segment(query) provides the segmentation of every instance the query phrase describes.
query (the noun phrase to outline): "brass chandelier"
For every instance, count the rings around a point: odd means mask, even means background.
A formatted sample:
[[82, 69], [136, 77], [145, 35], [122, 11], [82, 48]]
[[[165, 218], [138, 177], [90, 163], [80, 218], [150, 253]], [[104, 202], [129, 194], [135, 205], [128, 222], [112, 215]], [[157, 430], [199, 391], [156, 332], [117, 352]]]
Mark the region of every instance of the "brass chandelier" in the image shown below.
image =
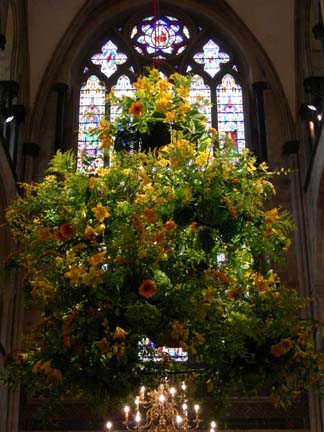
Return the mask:
[[[156, 389], [147, 392], [143, 385], [134, 401], [134, 409], [127, 405], [124, 408], [124, 419], [122, 423], [128, 431], [137, 432], [188, 432], [192, 430], [197, 430], [202, 422], [200, 415], [200, 407], [197, 403], [190, 407], [187, 391], [187, 385], [183, 381], [178, 391], [175, 386], [170, 386], [168, 380], [164, 380]], [[111, 421], [107, 421], [106, 427], [109, 432], [113, 432], [113, 425]], [[213, 420], [210, 424], [210, 432], [215, 432], [216, 428], [216, 424]]]

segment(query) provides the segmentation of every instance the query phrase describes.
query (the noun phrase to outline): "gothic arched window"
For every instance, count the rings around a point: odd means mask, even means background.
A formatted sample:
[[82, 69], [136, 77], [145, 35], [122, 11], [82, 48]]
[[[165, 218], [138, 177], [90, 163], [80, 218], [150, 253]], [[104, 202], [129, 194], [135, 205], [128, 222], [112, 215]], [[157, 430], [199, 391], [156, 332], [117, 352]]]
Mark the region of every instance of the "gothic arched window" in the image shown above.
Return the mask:
[[117, 29], [112, 29], [106, 39], [89, 57], [84, 67], [83, 82], [80, 92], [78, 149], [78, 165], [82, 154], [95, 156], [94, 170], [103, 163], [99, 143], [87, 134], [89, 129], [97, 126], [101, 118], [106, 115], [112, 120], [118, 114], [117, 107], [106, 107], [105, 96], [113, 89], [118, 94], [130, 94], [133, 90], [132, 83], [142, 73], [145, 66], [156, 66], [166, 76], [176, 71], [184, 74], [189, 73], [193, 76], [190, 99], [200, 95], [210, 100], [211, 104], [205, 108], [208, 126], [216, 128], [222, 141], [227, 136], [231, 137], [239, 151], [246, 147], [244, 109], [244, 96], [241, 73], [232, 53], [205, 27], [195, 25], [188, 17], [179, 17], [175, 14], [164, 14], [159, 17], [145, 16]]

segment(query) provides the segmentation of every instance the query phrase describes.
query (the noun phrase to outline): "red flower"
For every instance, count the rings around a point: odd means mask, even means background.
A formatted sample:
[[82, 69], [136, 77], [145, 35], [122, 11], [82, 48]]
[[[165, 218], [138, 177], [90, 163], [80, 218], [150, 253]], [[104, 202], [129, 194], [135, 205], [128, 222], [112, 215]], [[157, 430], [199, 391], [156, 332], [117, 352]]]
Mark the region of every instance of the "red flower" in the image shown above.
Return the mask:
[[55, 232], [55, 238], [59, 241], [63, 241], [70, 240], [75, 235], [76, 231], [69, 223], [65, 223], [56, 231]]
[[138, 291], [139, 295], [145, 298], [149, 298], [153, 297], [156, 293], [157, 289], [156, 283], [154, 281], [150, 280], [144, 280], [140, 286]]

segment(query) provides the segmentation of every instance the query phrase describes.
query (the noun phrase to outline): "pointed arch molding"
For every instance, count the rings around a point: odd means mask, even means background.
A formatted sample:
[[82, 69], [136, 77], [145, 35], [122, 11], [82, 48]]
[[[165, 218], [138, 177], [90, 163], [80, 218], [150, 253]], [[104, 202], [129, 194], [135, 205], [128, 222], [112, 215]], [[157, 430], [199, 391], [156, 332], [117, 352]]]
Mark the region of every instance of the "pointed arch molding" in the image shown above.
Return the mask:
[[[28, 141], [42, 143], [40, 132], [47, 101], [52, 87], [55, 82], [64, 82], [73, 88], [73, 77], [75, 73], [81, 66], [80, 62], [85, 53], [89, 51], [94, 42], [100, 38], [109, 27], [109, 23], [113, 24], [118, 20], [128, 16], [132, 13], [136, 14], [142, 8], [150, 11], [147, 0], [139, 0], [135, 3], [127, 0], [90, 0], [85, 3], [65, 33], [57, 47], [47, 68], [39, 88], [30, 122]], [[294, 124], [287, 100], [280, 81], [270, 60], [260, 44], [251, 32], [224, 0], [211, 1], [205, 0], [189, 0], [185, 2], [181, 0], [160, 1], [160, 8], [172, 8], [207, 22], [235, 51], [241, 59], [247, 81], [251, 84], [256, 81], [268, 81], [276, 106], [276, 113], [282, 141], [277, 144], [280, 146], [283, 142], [294, 138]]]

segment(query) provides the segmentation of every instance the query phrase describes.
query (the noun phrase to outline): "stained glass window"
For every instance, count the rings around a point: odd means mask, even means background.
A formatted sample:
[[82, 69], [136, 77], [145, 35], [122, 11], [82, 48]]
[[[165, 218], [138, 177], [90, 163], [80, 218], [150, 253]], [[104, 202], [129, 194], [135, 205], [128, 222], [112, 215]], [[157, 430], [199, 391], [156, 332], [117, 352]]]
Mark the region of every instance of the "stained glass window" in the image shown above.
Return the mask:
[[203, 47], [203, 51], [198, 53], [194, 55], [194, 60], [199, 64], [204, 65], [204, 70], [213, 78], [220, 70], [220, 63], [227, 63], [230, 59], [229, 55], [223, 52], [220, 52], [219, 46], [212, 40], [209, 40]]
[[[148, 338], [145, 338], [140, 345], [140, 358], [145, 361], [153, 360], [156, 361], [161, 361], [165, 355], [174, 360], [180, 362], [184, 362], [188, 361], [188, 352], [186, 352], [180, 347], [165, 347], [167, 346], [160, 347], [156, 347], [154, 343]], [[153, 358], [152, 356], [153, 353]]]
[[223, 78], [221, 84], [217, 86], [216, 90], [217, 96], [217, 107], [218, 129], [221, 139], [224, 139], [226, 135], [231, 138], [240, 152], [245, 146], [244, 114], [243, 109], [243, 103], [242, 90], [240, 85], [236, 83], [234, 77], [227, 73]]
[[[118, 79], [116, 84], [111, 88], [115, 91], [114, 92], [117, 97], [128, 96], [132, 97], [134, 90], [135, 90], [130, 81], [129, 77], [125, 75], [121, 75]], [[113, 122], [115, 118], [119, 115], [121, 109], [120, 106], [112, 105], [110, 108], [110, 121]]]
[[142, 56], [147, 54], [157, 58], [164, 58], [168, 55], [174, 54], [178, 55], [184, 51], [190, 36], [188, 28], [181, 23], [177, 18], [171, 16], [167, 16], [156, 19], [155, 17], [150, 16], [143, 19], [141, 23], [133, 27], [131, 34], [131, 38], [134, 43], [134, 47]]
[[89, 130], [98, 127], [100, 119], [104, 117], [105, 113], [105, 105], [106, 89], [104, 84], [102, 84], [96, 76], [92, 75], [88, 79], [85, 85], [82, 86], [80, 90], [79, 124], [78, 147], [78, 168], [82, 170], [85, 168], [82, 163], [82, 159], [88, 156], [95, 157], [95, 159], [87, 171], [93, 172], [99, 167], [103, 165], [102, 153], [99, 147], [99, 141], [89, 136]]
[[212, 126], [212, 115], [211, 96], [210, 87], [204, 84], [203, 78], [198, 75], [194, 75], [192, 79], [191, 87], [190, 92], [190, 103], [199, 105], [199, 110], [206, 115], [207, 121], [207, 126], [208, 128]]
[[95, 64], [101, 66], [101, 72], [105, 74], [108, 78], [116, 72], [119, 65], [125, 64], [127, 57], [125, 54], [118, 52], [117, 47], [110, 39], [106, 44], [102, 46], [102, 52], [98, 54], [94, 54], [91, 58], [91, 61]]
[[[222, 140], [227, 136], [232, 138], [239, 152], [246, 146], [244, 115], [244, 94], [237, 80], [241, 73], [238, 59], [232, 53], [228, 53], [222, 44], [214, 38], [205, 39], [206, 30], [212, 33], [212, 29], [208, 29], [201, 25], [195, 27], [190, 19], [186, 20], [183, 14], [181, 18], [170, 12], [158, 16], [147, 15], [137, 22], [132, 22], [128, 25], [119, 25], [114, 28], [114, 40], [107, 38], [99, 53], [93, 53], [82, 69], [84, 74], [90, 77], [85, 85], [81, 87], [80, 96], [78, 167], [82, 165], [80, 155], [94, 155], [97, 159], [92, 167], [93, 171], [103, 163], [100, 144], [89, 136], [88, 130], [98, 125], [99, 119], [105, 115], [105, 95], [113, 89], [118, 96], [131, 96], [134, 90], [132, 84], [148, 65], [158, 67], [162, 76], [166, 77], [175, 72], [191, 74], [193, 78], [189, 96], [191, 103], [198, 103], [200, 111], [206, 115], [208, 127], [217, 129]], [[112, 122], [119, 113], [119, 107], [111, 105], [106, 113]]]

